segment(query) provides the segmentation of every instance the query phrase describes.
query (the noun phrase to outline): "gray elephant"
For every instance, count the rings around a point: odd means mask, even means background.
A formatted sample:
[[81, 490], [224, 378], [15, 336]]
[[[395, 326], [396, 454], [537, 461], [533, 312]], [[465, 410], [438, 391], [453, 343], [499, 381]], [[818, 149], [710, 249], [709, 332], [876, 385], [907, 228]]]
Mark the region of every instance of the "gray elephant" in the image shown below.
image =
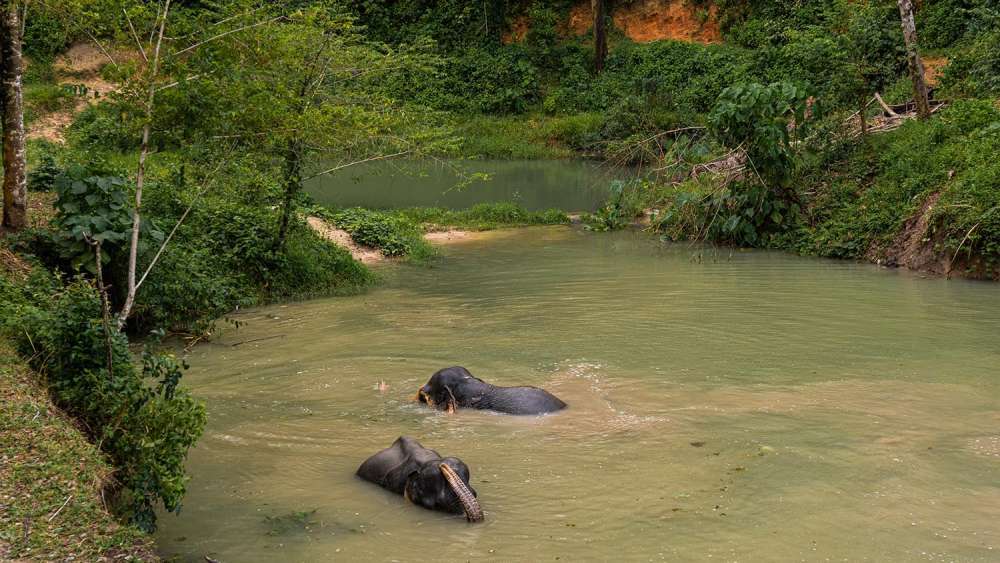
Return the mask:
[[475, 377], [464, 367], [456, 366], [440, 370], [433, 375], [428, 382], [418, 390], [416, 400], [435, 408], [452, 412], [460, 408], [471, 408], [488, 410], [517, 415], [533, 415], [550, 413], [567, 407], [565, 403], [547, 391], [532, 386], [514, 387], [500, 387], [489, 384]]
[[464, 513], [469, 522], [483, 521], [483, 512], [478, 502], [475, 490], [469, 485], [470, 473], [468, 466], [459, 459], [452, 457], [443, 458], [435, 451], [424, 447], [411, 437], [399, 437], [392, 445], [367, 459], [357, 470], [358, 476], [404, 497], [411, 502], [429, 509], [455, 513]]

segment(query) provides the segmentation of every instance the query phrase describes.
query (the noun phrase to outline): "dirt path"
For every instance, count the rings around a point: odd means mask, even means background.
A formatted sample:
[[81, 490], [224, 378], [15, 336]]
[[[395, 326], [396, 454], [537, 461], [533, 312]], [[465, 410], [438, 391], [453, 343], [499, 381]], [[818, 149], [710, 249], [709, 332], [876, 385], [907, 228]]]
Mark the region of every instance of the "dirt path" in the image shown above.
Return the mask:
[[[76, 115], [90, 104], [94, 103], [116, 90], [116, 85], [103, 79], [100, 75], [101, 70], [110, 60], [95, 46], [88, 44], [78, 44], [73, 46], [64, 54], [58, 57], [53, 65], [58, 84], [73, 85], [81, 85], [86, 87], [86, 95], [80, 97], [72, 107], [42, 115], [32, 123], [27, 133], [28, 139], [42, 139], [57, 143], [65, 143], [65, 131], [72, 123]], [[129, 53], [117, 53], [113, 55], [120, 62], [129, 58]]]
[[307, 222], [312, 229], [323, 238], [348, 250], [355, 259], [365, 264], [370, 264], [384, 261], [387, 259], [379, 250], [372, 248], [359, 245], [353, 241], [350, 235], [347, 231], [335, 227], [318, 217], [308, 217]]

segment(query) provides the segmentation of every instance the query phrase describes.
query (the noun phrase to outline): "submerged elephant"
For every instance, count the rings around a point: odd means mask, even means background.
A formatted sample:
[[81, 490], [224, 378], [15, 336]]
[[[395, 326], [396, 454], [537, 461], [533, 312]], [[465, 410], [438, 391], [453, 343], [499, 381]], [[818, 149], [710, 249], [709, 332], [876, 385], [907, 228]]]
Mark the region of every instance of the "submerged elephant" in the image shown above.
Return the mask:
[[468, 521], [477, 522], [483, 520], [483, 513], [476, 497], [476, 492], [469, 486], [470, 472], [465, 463], [454, 457], [442, 458], [436, 451], [425, 448], [412, 437], [399, 437], [392, 445], [367, 459], [357, 470], [357, 476], [405, 497], [409, 501], [429, 509], [465, 514]]
[[534, 387], [500, 387], [489, 384], [473, 376], [466, 368], [457, 366], [440, 370], [431, 377], [428, 383], [419, 389], [416, 399], [432, 407], [452, 412], [458, 408], [471, 408], [491, 410], [509, 414], [522, 415], [544, 414], [560, 410], [566, 407], [566, 403], [544, 390]]

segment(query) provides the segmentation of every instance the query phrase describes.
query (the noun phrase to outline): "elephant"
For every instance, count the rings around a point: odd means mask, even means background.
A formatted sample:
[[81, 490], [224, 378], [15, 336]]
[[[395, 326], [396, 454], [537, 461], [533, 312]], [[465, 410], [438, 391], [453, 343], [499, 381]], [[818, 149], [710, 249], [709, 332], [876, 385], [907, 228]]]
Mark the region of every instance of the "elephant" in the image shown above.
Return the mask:
[[464, 513], [469, 522], [478, 522], [484, 518], [475, 490], [469, 485], [470, 471], [467, 465], [456, 457], [442, 458], [438, 452], [424, 447], [414, 438], [401, 436], [389, 447], [368, 458], [358, 469], [356, 474], [363, 479], [376, 484], [397, 494], [401, 494], [411, 502], [429, 509], [455, 513]]
[[428, 383], [418, 390], [416, 400], [438, 409], [454, 412], [458, 407], [482, 409], [517, 415], [535, 415], [549, 413], [563, 409], [568, 405], [545, 390], [532, 386], [514, 387], [500, 387], [489, 384], [475, 377], [464, 367], [456, 366], [443, 369], [433, 374]]

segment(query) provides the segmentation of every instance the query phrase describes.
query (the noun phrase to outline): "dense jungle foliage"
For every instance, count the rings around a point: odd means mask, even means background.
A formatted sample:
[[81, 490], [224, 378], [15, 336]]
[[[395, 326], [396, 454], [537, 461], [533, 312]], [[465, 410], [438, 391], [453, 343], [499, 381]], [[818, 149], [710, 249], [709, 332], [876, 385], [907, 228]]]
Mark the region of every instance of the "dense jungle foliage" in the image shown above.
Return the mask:
[[[593, 231], [623, 228], [647, 212], [661, 237], [793, 250], [822, 256], [896, 261], [895, 248], [915, 214], [927, 213], [929, 251], [952, 267], [979, 277], [1000, 277], [1000, 109], [1000, 7], [990, 0], [925, 0], [916, 15], [924, 57], [944, 67], [933, 96], [950, 103], [927, 120], [908, 120], [892, 131], [858, 132], [859, 115], [874, 125], [882, 109], [870, 101], [877, 92], [891, 105], [912, 99], [898, 9], [894, 1], [802, 0], [685, 0], [701, 26], [717, 26], [722, 42], [634, 41], [612, 25], [610, 51], [602, 72], [596, 72], [590, 31], [574, 32], [566, 21], [579, 2], [420, 0], [174, 1], [164, 23], [161, 3], [132, 0], [68, 0], [31, 5], [23, 42], [30, 62], [24, 79], [28, 130], [59, 111], [74, 115], [62, 138], [34, 137], [29, 144], [29, 190], [53, 203], [54, 212], [1, 243], [35, 265], [32, 277], [0, 276], [0, 315], [6, 334], [45, 376], [57, 403], [80, 419], [118, 470], [115, 489], [119, 511], [147, 530], [155, 527], [154, 505], [177, 510], [184, 492], [183, 458], [204, 427], [204, 409], [178, 385], [184, 365], [150, 346], [139, 366], [130, 357], [127, 336], [172, 333], [195, 341], [208, 337], [228, 312], [272, 300], [361, 291], [378, 276], [308, 227], [306, 216], [317, 215], [388, 256], [432, 257], [422, 232], [451, 225], [476, 229], [570, 222], [564, 211], [531, 212], [506, 202], [457, 211], [440, 209], [377, 210], [317, 208], [302, 191], [302, 183], [318, 173], [373, 159], [397, 157], [601, 158], [618, 165], [646, 165], [646, 179], [614, 185], [607, 206], [584, 218]], [[117, 310], [127, 301], [129, 255], [140, 161], [144, 172], [137, 261], [142, 284], [122, 333], [107, 331], [96, 275], [106, 278], [108, 309]], [[57, 59], [79, 43], [99, 44], [103, 59], [94, 71], [66, 69]], [[648, 0], [608, 0], [612, 14]], [[162, 48], [154, 49], [159, 25], [166, 26]], [[101, 93], [93, 83], [117, 86]]]

